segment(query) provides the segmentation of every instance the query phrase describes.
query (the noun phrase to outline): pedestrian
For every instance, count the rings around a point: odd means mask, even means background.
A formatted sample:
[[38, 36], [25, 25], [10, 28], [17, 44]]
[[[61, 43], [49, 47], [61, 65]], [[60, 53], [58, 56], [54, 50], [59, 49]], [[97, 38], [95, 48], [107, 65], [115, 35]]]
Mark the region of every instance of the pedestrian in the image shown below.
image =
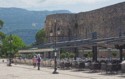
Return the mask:
[[37, 63], [37, 59], [35, 55], [33, 58], [33, 60], [32, 58], [34, 68], [35, 68]]
[[2, 61], [4, 64], [4, 59]]
[[40, 70], [40, 66], [41, 58], [40, 54], [37, 55], [37, 60], [38, 70]]

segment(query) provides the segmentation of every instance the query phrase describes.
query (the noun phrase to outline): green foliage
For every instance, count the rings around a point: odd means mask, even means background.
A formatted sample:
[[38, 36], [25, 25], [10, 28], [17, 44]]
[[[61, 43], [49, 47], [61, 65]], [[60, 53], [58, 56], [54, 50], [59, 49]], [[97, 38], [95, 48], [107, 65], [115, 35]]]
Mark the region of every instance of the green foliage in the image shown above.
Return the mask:
[[84, 54], [84, 58], [85, 56], [87, 59], [88, 55], [89, 54]]
[[2, 32], [0, 32], [0, 57], [5, 57], [5, 55], [3, 55], [2, 50], [3, 42], [2, 42], [5, 37], [5, 34]]
[[115, 52], [112, 52], [113, 57], [116, 57], [117, 56], [117, 52], [113, 51]]
[[88, 57], [90, 57], [90, 59], [93, 55], [93, 53], [92, 52], [88, 52]]
[[75, 57], [75, 54], [74, 53], [70, 53], [70, 56], [68, 57], [73, 58]]
[[38, 31], [35, 38], [36, 38], [36, 44], [40, 44], [46, 42], [46, 36], [45, 31], [46, 30], [42, 29]]
[[26, 58], [32, 59], [33, 58], [33, 54], [27, 54]]
[[3, 26], [4, 22], [1, 20], [0, 21], [0, 30]]
[[61, 56], [61, 60], [62, 59], [66, 58], [66, 54], [65, 53], [61, 53], [60, 58]]
[[60, 51], [61, 53], [65, 53], [67, 52], [63, 49], [61, 49]]
[[6, 56], [10, 56], [13, 57], [17, 54], [18, 50], [19, 49], [25, 47], [25, 45], [21, 38], [15, 35], [9, 35], [11, 36], [6, 36], [5, 39], [1, 40], [3, 41], [2, 50], [1, 48], [2, 53]]
[[65, 54], [67, 59], [68, 58], [69, 60], [70, 55], [70, 54], [71, 53], [67, 52]]
[[60, 53], [60, 58], [62, 59], [66, 58], [66, 53], [65, 55], [66, 51], [62, 49], [60, 51], [61, 55]]
[[2, 32], [0, 32], [0, 40], [4, 39], [6, 35]]
[[63, 53], [62, 52], [60, 56], [61, 58], [61, 59], [65, 58], [69, 58], [67, 59], [75, 57], [75, 54], [70, 52], [64, 52]]

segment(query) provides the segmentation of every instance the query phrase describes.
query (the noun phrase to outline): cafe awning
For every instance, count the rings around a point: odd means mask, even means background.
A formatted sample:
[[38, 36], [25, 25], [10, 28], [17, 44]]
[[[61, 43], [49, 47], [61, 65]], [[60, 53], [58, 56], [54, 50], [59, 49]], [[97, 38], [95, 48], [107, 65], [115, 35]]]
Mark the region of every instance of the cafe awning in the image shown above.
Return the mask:
[[22, 53], [37, 53], [35, 52], [39, 53], [44, 52], [49, 52], [55, 50], [51, 48], [47, 48], [45, 49], [30, 49], [24, 50], [20, 50], [17, 52], [21, 54]]

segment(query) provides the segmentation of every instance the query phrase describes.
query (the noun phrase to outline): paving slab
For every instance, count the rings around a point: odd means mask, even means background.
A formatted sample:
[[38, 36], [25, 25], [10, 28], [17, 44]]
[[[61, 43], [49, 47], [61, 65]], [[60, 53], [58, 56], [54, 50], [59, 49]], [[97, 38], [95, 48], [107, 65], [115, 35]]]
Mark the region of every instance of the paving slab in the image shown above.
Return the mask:
[[38, 71], [37, 68], [33, 68], [33, 66], [23, 65], [16, 64], [18, 65], [16, 65], [12, 64], [12, 67], [9, 67], [5, 64], [7, 63], [2, 63], [1, 61], [0, 66], [0, 79], [125, 79], [125, 74], [120, 75], [122, 74], [114, 75], [115, 74], [111, 75], [107, 75], [103, 73], [90, 73], [88, 70], [86, 71], [87, 70], [83, 71], [69, 70], [58, 70], [59, 74], [52, 74], [53, 70], [54, 70], [53, 68], [45, 67], [41, 67], [40, 71], [39, 69]]

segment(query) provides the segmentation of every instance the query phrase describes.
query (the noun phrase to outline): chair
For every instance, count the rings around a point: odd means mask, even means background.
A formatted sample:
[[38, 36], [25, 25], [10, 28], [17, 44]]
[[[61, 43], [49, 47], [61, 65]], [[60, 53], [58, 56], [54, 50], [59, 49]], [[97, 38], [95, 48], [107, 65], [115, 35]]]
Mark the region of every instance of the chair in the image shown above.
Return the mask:
[[107, 74], [107, 65], [106, 63], [101, 63], [101, 72], [102, 72], [106, 71]]
[[79, 70], [85, 68], [85, 63], [84, 62], [80, 62], [79, 65]]

